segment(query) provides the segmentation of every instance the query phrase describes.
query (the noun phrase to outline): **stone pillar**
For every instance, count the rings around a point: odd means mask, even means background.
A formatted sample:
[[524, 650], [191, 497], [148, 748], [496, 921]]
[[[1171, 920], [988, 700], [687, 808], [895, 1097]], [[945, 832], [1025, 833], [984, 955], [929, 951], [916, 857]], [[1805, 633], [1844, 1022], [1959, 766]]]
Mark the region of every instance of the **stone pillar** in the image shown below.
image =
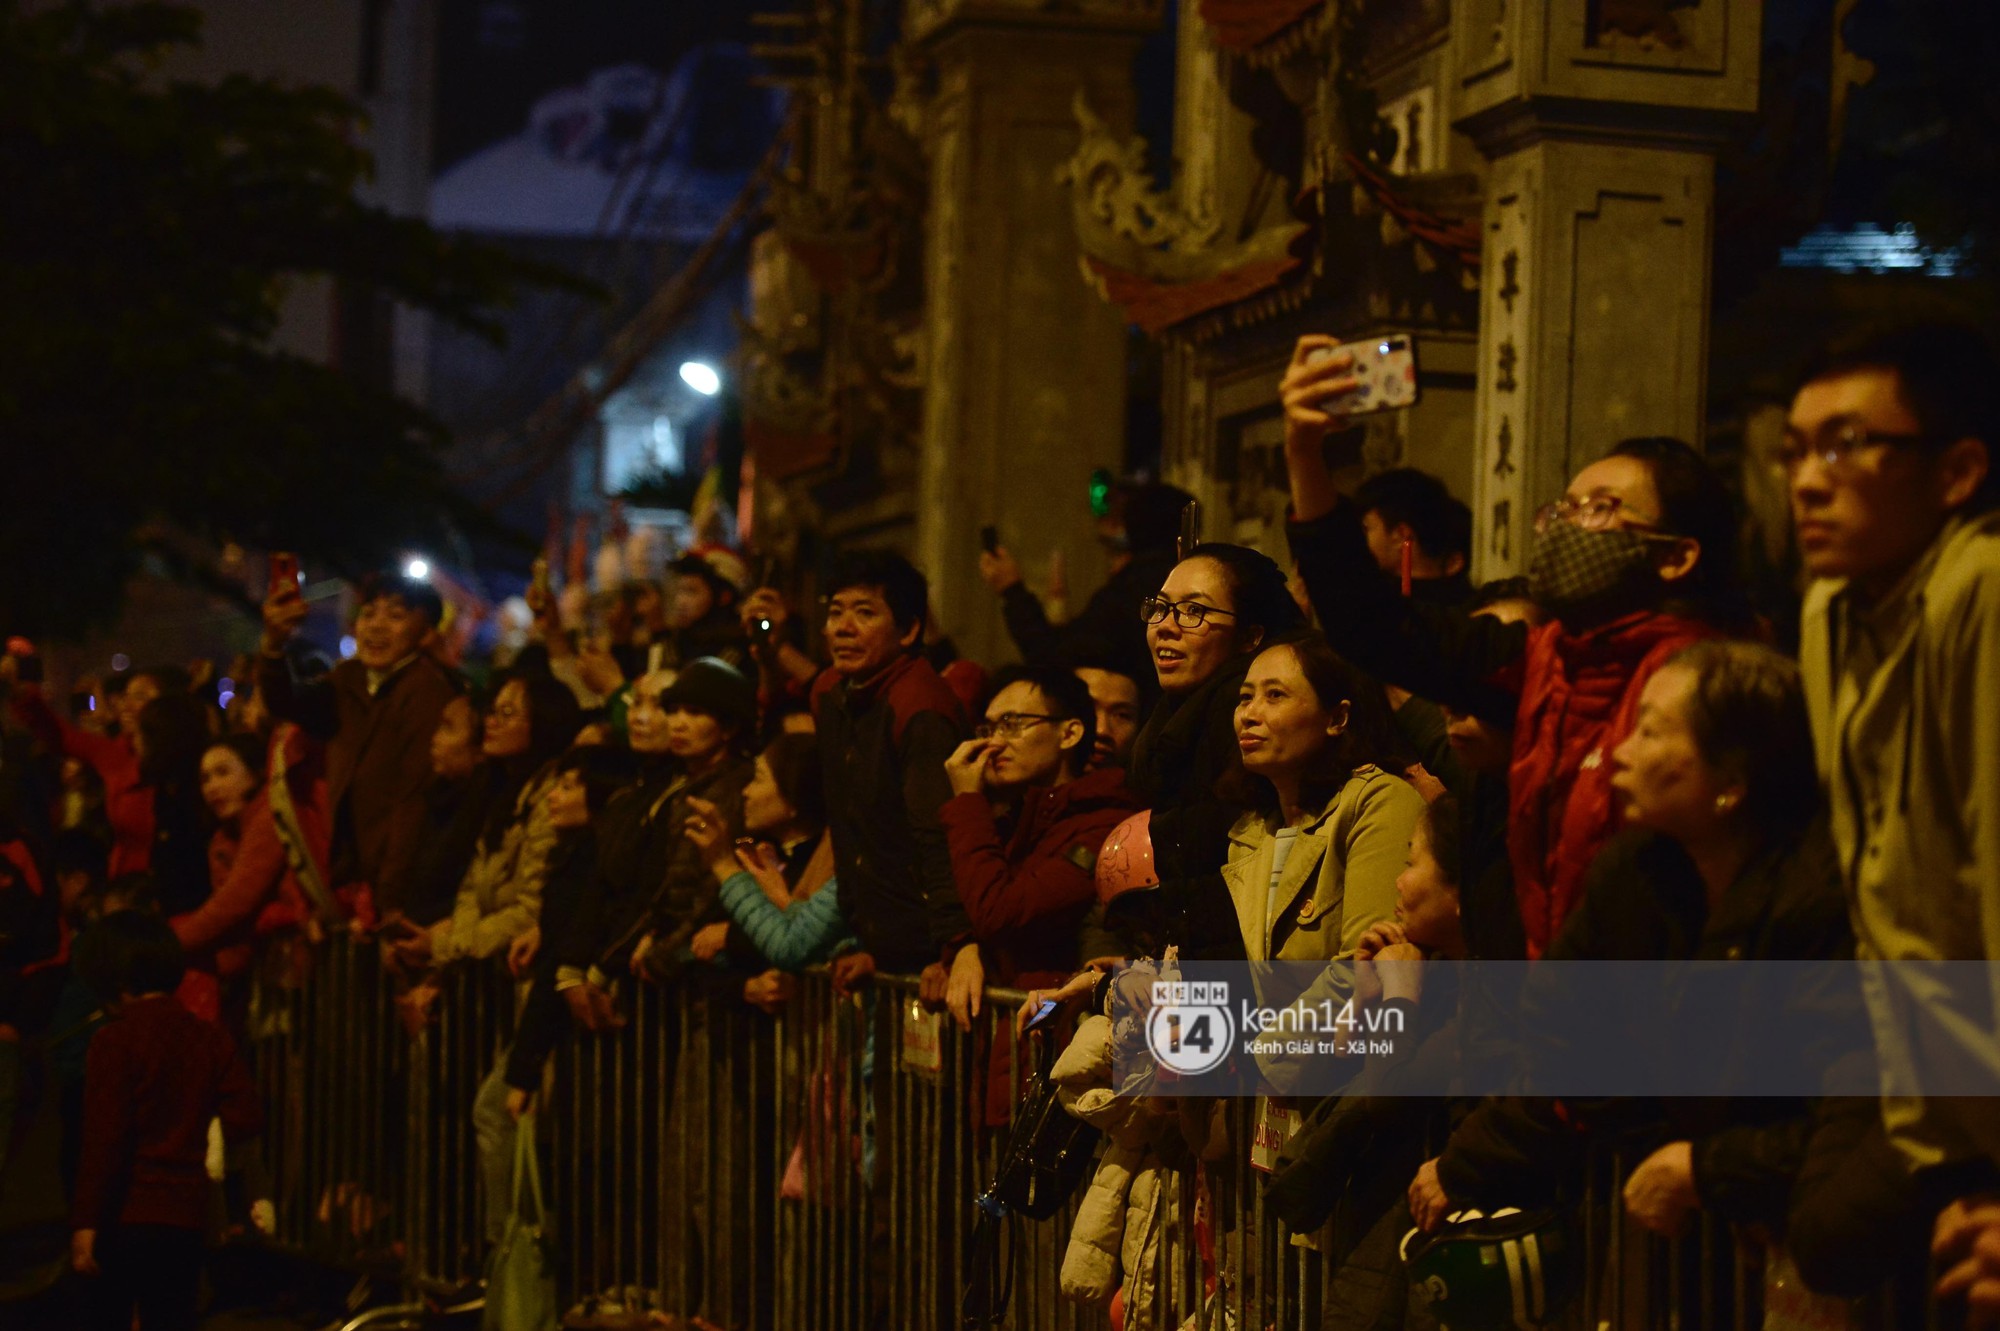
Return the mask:
[[1759, 0], [1701, 0], [1682, 6], [1585, 0], [1469, 0], [1454, 7], [1454, 121], [1491, 161], [1485, 209], [1476, 430], [1479, 448], [1475, 485], [1475, 576], [1502, 577], [1525, 569], [1535, 508], [1561, 494], [1569, 476], [1623, 436], [1671, 433], [1700, 447], [1704, 420], [1713, 215], [1713, 149], [1736, 115], [1756, 109], [1762, 8]]
[[934, 609], [967, 655], [989, 662], [1013, 657], [994, 597], [977, 577], [978, 530], [991, 523], [1039, 591], [1052, 549], [1064, 551], [1073, 609], [1102, 581], [1107, 568], [1091, 534], [1086, 488], [1093, 467], [1117, 467], [1123, 451], [1125, 359], [1123, 318], [1086, 284], [1080, 272], [1070, 194], [1056, 173], [1076, 150], [1078, 129], [1071, 105], [1080, 89], [1104, 120], [1129, 132], [1133, 98], [1129, 71], [1137, 42], [1159, 19], [1151, 0], [1090, 0], [1055, 11], [1019, 0], [914, 0], [904, 30], [935, 63], [937, 82], [925, 129], [931, 170], [926, 263], [925, 386], [914, 557], [932, 578]]

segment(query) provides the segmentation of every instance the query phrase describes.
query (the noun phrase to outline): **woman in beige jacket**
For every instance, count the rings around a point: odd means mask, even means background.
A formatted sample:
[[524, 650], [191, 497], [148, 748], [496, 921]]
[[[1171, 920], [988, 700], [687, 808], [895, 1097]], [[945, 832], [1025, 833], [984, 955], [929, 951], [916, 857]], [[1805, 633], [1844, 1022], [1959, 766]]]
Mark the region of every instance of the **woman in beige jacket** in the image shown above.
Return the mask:
[[[1268, 647], [1254, 661], [1241, 687], [1234, 717], [1242, 768], [1229, 782], [1249, 810], [1231, 829], [1228, 861], [1223, 870], [1250, 962], [1351, 962], [1365, 932], [1396, 913], [1396, 887], [1424, 801], [1414, 787], [1381, 767], [1389, 726], [1379, 701], [1381, 691], [1314, 634]], [[1341, 1011], [1352, 995], [1352, 971], [1347, 965], [1324, 969], [1294, 966], [1258, 977], [1258, 1002], [1267, 1008], [1330, 1001], [1329, 1011]], [[1258, 1059], [1275, 1090], [1289, 1085], [1294, 1061]], [[1259, 1144], [1267, 1137], [1287, 1131], [1267, 1113]]]

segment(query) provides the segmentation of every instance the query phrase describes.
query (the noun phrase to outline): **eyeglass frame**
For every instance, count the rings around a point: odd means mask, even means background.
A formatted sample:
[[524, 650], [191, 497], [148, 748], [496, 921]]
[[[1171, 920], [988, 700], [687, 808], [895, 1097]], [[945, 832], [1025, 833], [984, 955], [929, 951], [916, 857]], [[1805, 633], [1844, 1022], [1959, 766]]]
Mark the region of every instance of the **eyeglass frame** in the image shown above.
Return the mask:
[[1074, 718], [1049, 714], [1039, 714], [1008, 712], [996, 720], [983, 720], [974, 726], [974, 737], [981, 740], [994, 738], [1011, 739], [1018, 738], [1021, 734], [1039, 724], [1066, 721]]
[[[1163, 623], [1170, 615], [1178, 627], [1185, 630], [1202, 627], [1210, 616], [1221, 615], [1231, 619], [1237, 618], [1237, 612], [1225, 610], [1192, 600], [1174, 602], [1156, 594], [1143, 598], [1139, 605], [1140, 617], [1144, 623], [1151, 625]], [[1184, 608], [1197, 612], [1191, 624], [1183, 613]]]
[[[1940, 442], [1941, 436], [1928, 432], [1875, 431], [1858, 413], [1829, 418], [1815, 433], [1821, 438], [1809, 444], [1787, 426], [1785, 444], [1778, 450], [1777, 461], [1788, 479], [1794, 478], [1808, 458], [1816, 459], [1832, 478], [1852, 476], [1857, 452], [1870, 446], [1897, 447], [1918, 447]], [[1858, 429], [1861, 441], [1828, 446], [1822, 442], [1832, 430], [1843, 427]], [[1803, 446], [1795, 451], [1791, 442], [1798, 437]]]
[[[1676, 541], [1684, 538], [1661, 528], [1657, 522], [1629, 517], [1621, 524], [1613, 521], [1625, 506], [1622, 496], [1599, 494], [1580, 501], [1564, 497], [1544, 504], [1533, 514], [1532, 529], [1537, 535], [1544, 534], [1553, 523], [1560, 522], [1593, 532], [1624, 530], [1645, 539]], [[1603, 520], [1594, 525], [1578, 521], [1573, 516], [1581, 513], [1586, 506], [1603, 506]]]

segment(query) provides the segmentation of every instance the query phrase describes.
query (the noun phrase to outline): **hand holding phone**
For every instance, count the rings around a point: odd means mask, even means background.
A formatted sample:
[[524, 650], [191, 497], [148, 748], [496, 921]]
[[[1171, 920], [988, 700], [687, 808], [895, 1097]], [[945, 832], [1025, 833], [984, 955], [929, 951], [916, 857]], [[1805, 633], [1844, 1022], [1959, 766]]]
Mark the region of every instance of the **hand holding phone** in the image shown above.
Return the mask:
[[989, 555], [996, 554], [1000, 547], [1000, 542], [997, 527], [991, 524], [986, 524], [980, 530], [980, 541], [982, 550]]
[[1352, 360], [1349, 373], [1355, 382], [1350, 390], [1321, 400], [1320, 409], [1333, 416], [1350, 417], [1409, 407], [1415, 403], [1419, 395], [1413, 338], [1404, 334], [1392, 334], [1369, 340], [1319, 347], [1307, 354], [1306, 365], [1314, 367], [1343, 354]]

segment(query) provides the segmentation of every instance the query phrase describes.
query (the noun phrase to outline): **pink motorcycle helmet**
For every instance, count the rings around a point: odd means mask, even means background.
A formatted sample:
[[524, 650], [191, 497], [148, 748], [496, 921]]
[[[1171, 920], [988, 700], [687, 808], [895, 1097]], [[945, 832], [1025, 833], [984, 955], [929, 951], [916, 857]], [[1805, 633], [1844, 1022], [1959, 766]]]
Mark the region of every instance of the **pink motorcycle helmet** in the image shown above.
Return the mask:
[[1095, 867], [1095, 884], [1100, 905], [1108, 906], [1112, 901], [1128, 892], [1155, 888], [1161, 882], [1155, 865], [1151, 833], [1151, 810], [1142, 810], [1117, 825], [1107, 836], [1100, 850]]

